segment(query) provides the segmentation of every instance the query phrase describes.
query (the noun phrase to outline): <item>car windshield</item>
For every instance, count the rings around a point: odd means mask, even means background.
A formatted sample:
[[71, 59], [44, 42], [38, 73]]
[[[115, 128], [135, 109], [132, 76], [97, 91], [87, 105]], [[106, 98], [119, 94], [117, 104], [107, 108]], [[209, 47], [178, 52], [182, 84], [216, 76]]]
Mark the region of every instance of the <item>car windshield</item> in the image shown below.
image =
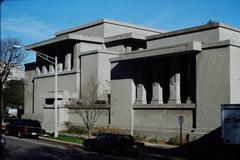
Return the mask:
[[124, 135], [124, 141], [130, 142], [134, 141], [134, 138], [132, 136], [128, 135]]
[[100, 135], [96, 138], [98, 141], [104, 140], [106, 138], [106, 134], [102, 134]]

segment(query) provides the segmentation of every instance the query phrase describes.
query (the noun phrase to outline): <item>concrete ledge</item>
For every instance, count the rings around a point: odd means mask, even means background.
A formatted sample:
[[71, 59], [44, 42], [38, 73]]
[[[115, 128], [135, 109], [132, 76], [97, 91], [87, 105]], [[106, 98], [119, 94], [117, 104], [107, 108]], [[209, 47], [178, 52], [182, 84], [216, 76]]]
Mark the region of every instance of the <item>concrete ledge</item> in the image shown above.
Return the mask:
[[170, 46], [154, 48], [153, 49], [149, 49], [134, 51], [120, 54], [120, 56], [116, 58], [112, 58], [111, 57], [110, 62], [115, 62], [119, 61], [135, 59], [151, 57], [158, 56], [166, 56], [170, 55], [179, 54], [199, 52], [202, 50], [202, 46], [201, 42], [195, 41], [190, 42], [181, 44], [179, 44]]
[[157, 110], [169, 110], [167, 109], [172, 110], [170, 109], [179, 110], [185, 110], [187, 109], [192, 110], [196, 108], [196, 105], [194, 104], [134, 104], [133, 107], [133, 109], [138, 110], [138, 109], [147, 110], [151, 110], [149, 109], [154, 110], [152, 109]]
[[240, 42], [238, 42], [230, 39], [228, 40], [220, 41], [208, 43], [202, 44], [202, 48], [205, 49], [217, 48], [222, 47], [231, 46], [240, 47]]
[[[53, 73], [48, 74], [50, 73], [47, 74], [35, 75], [33, 79], [37, 79], [44, 78], [53, 77], [56, 75]], [[77, 71], [65, 71], [59, 72], [59, 70], [57, 76], [61, 76], [73, 74], [77, 74], [81, 72]]]
[[106, 54], [119, 55], [119, 52], [112, 51], [106, 50], [101, 50], [97, 49], [95, 50], [94, 50], [83, 52], [80, 53], [79, 57], [88, 55], [101, 53]]

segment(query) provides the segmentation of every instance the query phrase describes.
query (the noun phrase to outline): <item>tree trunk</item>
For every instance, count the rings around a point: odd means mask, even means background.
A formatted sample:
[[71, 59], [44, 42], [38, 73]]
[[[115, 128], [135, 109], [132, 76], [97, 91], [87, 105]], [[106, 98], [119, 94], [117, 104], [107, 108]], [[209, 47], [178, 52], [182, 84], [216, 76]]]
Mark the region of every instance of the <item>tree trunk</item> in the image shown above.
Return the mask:
[[4, 103], [3, 98], [3, 84], [0, 84], [0, 106], [1, 104], [0, 109], [0, 117], [4, 116], [3, 115], [3, 107]]
[[90, 139], [92, 134], [91, 133], [91, 129], [89, 129], [91, 128], [87, 129], [88, 133], [88, 138]]

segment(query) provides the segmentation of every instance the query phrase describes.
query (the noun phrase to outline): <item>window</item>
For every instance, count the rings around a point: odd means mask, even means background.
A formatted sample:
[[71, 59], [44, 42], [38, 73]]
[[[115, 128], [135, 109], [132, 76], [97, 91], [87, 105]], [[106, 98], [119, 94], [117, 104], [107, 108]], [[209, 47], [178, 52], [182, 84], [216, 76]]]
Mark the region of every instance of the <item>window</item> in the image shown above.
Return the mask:
[[45, 100], [45, 104], [49, 105], [53, 105], [54, 103], [54, 98], [46, 98]]

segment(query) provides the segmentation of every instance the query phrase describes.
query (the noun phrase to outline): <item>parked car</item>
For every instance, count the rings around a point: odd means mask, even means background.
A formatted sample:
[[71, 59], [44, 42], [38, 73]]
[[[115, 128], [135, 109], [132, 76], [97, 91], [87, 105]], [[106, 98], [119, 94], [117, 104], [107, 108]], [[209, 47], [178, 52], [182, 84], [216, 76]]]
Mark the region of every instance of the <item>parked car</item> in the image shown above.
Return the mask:
[[11, 134], [16, 135], [20, 138], [24, 137], [25, 136], [32, 136], [37, 138], [39, 136], [43, 134], [45, 134], [45, 130], [42, 129], [39, 121], [35, 120], [17, 119], [15, 121], [10, 124], [6, 125], [6, 127], [5, 134], [7, 135]]
[[1, 123], [1, 129], [3, 133], [5, 133], [6, 127], [6, 125], [11, 123], [16, 120], [16, 118], [4, 117], [3, 116]]
[[95, 138], [91, 139], [88, 139], [84, 140], [83, 144], [86, 148], [91, 150], [108, 152], [119, 153], [123, 153], [127, 152], [138, 153], [142, 151], [143, 151], [144, 145], [144, 143], [138, 142], [136, 142], [134, 138], [130, 135], [118, 134], [106, 133], [102, 133], [104, 134], [101, 134]]

